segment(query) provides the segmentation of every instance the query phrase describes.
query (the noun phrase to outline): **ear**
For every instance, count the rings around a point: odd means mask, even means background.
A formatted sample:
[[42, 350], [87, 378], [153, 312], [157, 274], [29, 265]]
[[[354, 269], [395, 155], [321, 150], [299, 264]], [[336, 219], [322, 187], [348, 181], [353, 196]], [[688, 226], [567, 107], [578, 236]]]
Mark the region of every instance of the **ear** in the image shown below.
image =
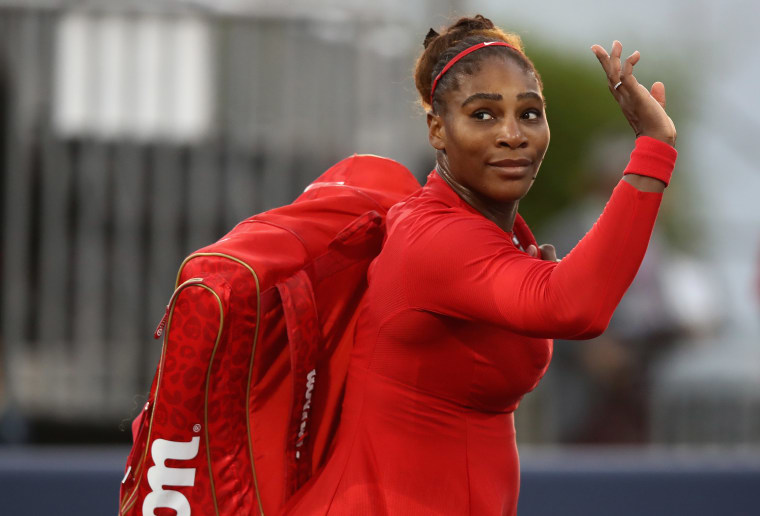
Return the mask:
[[427, 114], [427, 123], [429, 130], [429, 142], [436, 150], [445, 150], [445, 142], [446, 138], [445, 133], [445, 128], [443, 122], [443, 117], [428, 111]]

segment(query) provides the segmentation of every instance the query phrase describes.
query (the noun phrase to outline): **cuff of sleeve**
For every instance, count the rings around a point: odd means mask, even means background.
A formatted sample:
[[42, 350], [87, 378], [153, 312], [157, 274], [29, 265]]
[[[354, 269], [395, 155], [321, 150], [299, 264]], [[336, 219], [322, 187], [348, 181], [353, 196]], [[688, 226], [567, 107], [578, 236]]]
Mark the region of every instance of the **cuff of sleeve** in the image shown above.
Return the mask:
[[669, 184], [677, 156], [677, 151], [671, 145], [651, 137], [645, 136], [641, 136], [636, 139], [635, 147], [631, 154], [629, 163], [623, 173], [624, 175], [631, 173], [654, 178], [662, 181], [667, 185]]

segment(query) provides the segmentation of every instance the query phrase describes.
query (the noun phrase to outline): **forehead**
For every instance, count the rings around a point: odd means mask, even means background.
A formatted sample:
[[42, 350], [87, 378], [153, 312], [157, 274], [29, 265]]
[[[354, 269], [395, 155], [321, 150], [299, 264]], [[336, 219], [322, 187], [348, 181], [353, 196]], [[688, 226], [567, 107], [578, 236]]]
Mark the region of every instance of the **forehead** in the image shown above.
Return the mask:
[[499, 93], [508, 98], [514, 97], [518, 93], [529, 91], [533, 91], [541, 94], [537, 79], [531, 70], [526, 70], [519, 64], [512, 59], [506, 59], [494, 56], [482, 61], [477, 71], [470, 75], [461, 75], [457, 77], [459, 85], [459, 89], [452, 92], [450, 99], [463, 99], [475, 93]]

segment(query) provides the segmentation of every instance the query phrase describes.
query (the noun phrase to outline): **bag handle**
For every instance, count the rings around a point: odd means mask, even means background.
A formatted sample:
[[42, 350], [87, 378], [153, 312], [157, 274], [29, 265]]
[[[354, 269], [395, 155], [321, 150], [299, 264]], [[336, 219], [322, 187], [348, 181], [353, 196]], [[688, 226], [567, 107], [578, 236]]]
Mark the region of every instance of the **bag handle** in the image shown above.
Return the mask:
[[329, 245], [327, 252], [286, 280], [276, 285], [282, 304], [288, 340], [293, 386], [293, 394], [290, 419], [287, 432], [286, 469], [286, 498], [291, 496], [311, 477], [313, 445], [309, 435], [313, 393], [320, 373], [317, 369], [317, 361], [322, 345], [322, 336], [311, 277], [318, 281], [340, 271], [348, 265], [376, 256], [382, 243], [384, 217], [374, 210], [360, 215], [339, 232]]
[[340, 231], [330, 243], [328, 247], [331, 251], [340, 248], [352, 247], [364, 244], [369, 240], [375, 237], [378, 230], [382, 230], [384, 219], [377, 211], [372, 210], [364, 213], [355, 219]]
[[311, 475], [312, 459], [312, 441], [309, 437], [309, 419], [315, 383], [318, 374], [316, 364], [321, 336], [313, 290], [309, 276], [303, 269], [277, 286], [281, 298], [288, 338], [293, 386], [293, 394], [290, 420], [287, 431], [286, 466], [286, 498], [292, 496]]

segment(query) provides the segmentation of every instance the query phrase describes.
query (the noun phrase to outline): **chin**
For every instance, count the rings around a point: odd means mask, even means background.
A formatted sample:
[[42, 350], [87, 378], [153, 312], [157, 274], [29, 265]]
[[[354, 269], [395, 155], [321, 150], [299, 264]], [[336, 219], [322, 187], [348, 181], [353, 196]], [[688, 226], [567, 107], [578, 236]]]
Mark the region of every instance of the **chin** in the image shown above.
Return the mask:
[[522, 185], [514, 185], [501, 188], [495, 188], [488, 192], [490, 198], [499, 202], [513, 202], [518, 201], [525, 197], [529, 191], [532, 185], [532, 183], [526, 186]]

